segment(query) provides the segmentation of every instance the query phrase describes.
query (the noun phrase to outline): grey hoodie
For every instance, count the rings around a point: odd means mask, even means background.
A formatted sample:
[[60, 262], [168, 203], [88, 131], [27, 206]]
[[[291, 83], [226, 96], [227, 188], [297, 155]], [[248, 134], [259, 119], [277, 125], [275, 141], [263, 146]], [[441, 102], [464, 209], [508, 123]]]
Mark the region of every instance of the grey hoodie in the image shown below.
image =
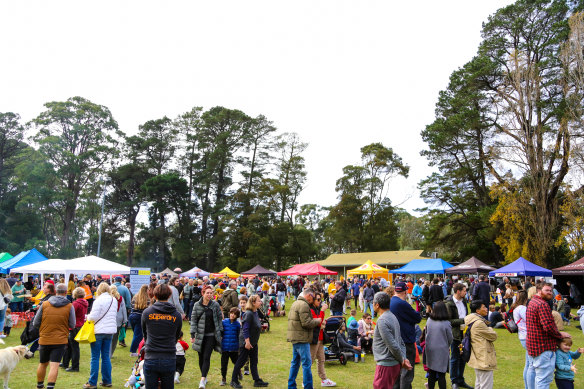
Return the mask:
[[401, 336], [399, 323], [396, 317], [391, 311], [388, 310], [379, 317], [374, 331], [373, 344], [373, 353], [377, 365], [386, 366], [393, 366], [397, 364], [401, 364], [405, 358], [406, 354], [406, 348]]
[[[55, 307], [61, 307], [71, 303], [70, 302], [65, 296], [56, 295], [49, 298], [48, 302]], [[34, 317], [33, 326], [39, 329], [42, 321], [42, 303]], [[69, 318], [69, 328], [75, 328], [76, 323], [76, 319], [75, 312], [73, 305], [71, 304]]]

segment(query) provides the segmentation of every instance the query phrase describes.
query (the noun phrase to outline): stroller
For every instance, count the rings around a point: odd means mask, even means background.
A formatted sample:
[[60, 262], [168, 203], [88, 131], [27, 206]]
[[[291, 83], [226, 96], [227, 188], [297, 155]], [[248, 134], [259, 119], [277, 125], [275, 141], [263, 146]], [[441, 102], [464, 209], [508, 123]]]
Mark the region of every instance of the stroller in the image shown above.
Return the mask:
[[422, 318], [425, 319], [428, 317], [427, 309], [427, 305], [424, 299], [422, 298], [417, 298], [416, 301], [418, 301], [420, 309], [420, 312], [419, 312]]
[[353, 356], [353, 352], [342, 351], [338, 339], [339, 330], [342, 324], [346, 324], [345, 318], [341, 316], [332, 316], [327, 319], [323, 334], [323, 337], [325, 361], [339, 361], [342, 365], [346, 365], [348, 360]]
[[261, 328], [261, 332], [269, 332], [270, 330], [270, 310], [269, 305], [265, 311], [263, 307], [258, 309], [257, 312], [260, 320]]
[[[137, 359], [134, 364], [131, 375], [127, 380], [124, 386], [133, 388], [137, 389], [145, 387], [145, 382], [143, 374], [144, 355], [145, 353], [144, 346], [140, 347], [139, 355]], [[143, 341], [140, 343], [143, 344]]]

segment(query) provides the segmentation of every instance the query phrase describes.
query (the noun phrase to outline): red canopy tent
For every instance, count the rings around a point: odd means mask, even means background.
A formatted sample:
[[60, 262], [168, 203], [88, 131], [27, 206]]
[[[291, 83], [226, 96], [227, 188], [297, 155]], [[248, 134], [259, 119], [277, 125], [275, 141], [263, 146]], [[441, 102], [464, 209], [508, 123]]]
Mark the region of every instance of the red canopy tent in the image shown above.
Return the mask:
[[553, 269], [552, 270], [553, 275], [584, 275], [584, 257], [568, 265]]
[[308, 263], [306, 264], [302, 264], [296, 265], [289, 269], [285, 271], [277, 273], [280, 276], [306, 275], [336, 275], [339, 273], [327, 269], [321, 265], [316, 263]]

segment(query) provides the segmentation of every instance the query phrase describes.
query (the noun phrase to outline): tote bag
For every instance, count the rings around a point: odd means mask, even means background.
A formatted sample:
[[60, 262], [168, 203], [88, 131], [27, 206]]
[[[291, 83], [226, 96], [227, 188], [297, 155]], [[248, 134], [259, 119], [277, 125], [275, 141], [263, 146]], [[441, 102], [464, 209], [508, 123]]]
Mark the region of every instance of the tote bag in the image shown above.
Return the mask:
[[113, 296], [110, 305], [101, 318], [96, 321], [95, 323], [91, 320], [87, 320], [83, 325], [74, 339], [79, 343], [92, 343], [96, 341], [95, 334], [95, 324], [105, 317], [112, 305], [114, 300]]

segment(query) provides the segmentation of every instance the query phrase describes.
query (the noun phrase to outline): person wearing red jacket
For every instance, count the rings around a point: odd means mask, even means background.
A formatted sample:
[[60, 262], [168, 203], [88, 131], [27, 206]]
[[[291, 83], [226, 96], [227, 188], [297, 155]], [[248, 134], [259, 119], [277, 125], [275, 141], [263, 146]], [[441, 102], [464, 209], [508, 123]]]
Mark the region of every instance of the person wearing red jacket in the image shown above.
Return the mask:
[[[80, 353], [79, 344], [75, 339], [77, 334], [85, 322], [85, 318], [88, 308], [89, 303], [85, 299], [85, 292], [83, 288], [77, 287], [72, 291], [72, 297], [75, 299], [72, 304], [74, 308], [76, 319], [75, 328], [70, 329], [69, 333], [67, 350], [65, 352], [62, 362], [62, 367], [66, 369], [67, 372], [79, 372]], [[69, 368], [69, 362], [71, 362], [71, 366]]]
[[336, 383], [327, 378], [325, 368], [325, 361], [323, 339], [323, 330], [325, 327], [326, 321], [324, 320], [325, 312], [328, 307], [326, 303], [322, 303], [322, 294], [318, 292], [315, 295], [311, 308], [312, 318], [321, 318], [321, 325], [315, 328], [312, 341], [310, 345], [311, 360], [314, 361], [318, 358], [318, 374], [321, 380], [321, 386], [326, 387], [332, 387], [336, 386]]

